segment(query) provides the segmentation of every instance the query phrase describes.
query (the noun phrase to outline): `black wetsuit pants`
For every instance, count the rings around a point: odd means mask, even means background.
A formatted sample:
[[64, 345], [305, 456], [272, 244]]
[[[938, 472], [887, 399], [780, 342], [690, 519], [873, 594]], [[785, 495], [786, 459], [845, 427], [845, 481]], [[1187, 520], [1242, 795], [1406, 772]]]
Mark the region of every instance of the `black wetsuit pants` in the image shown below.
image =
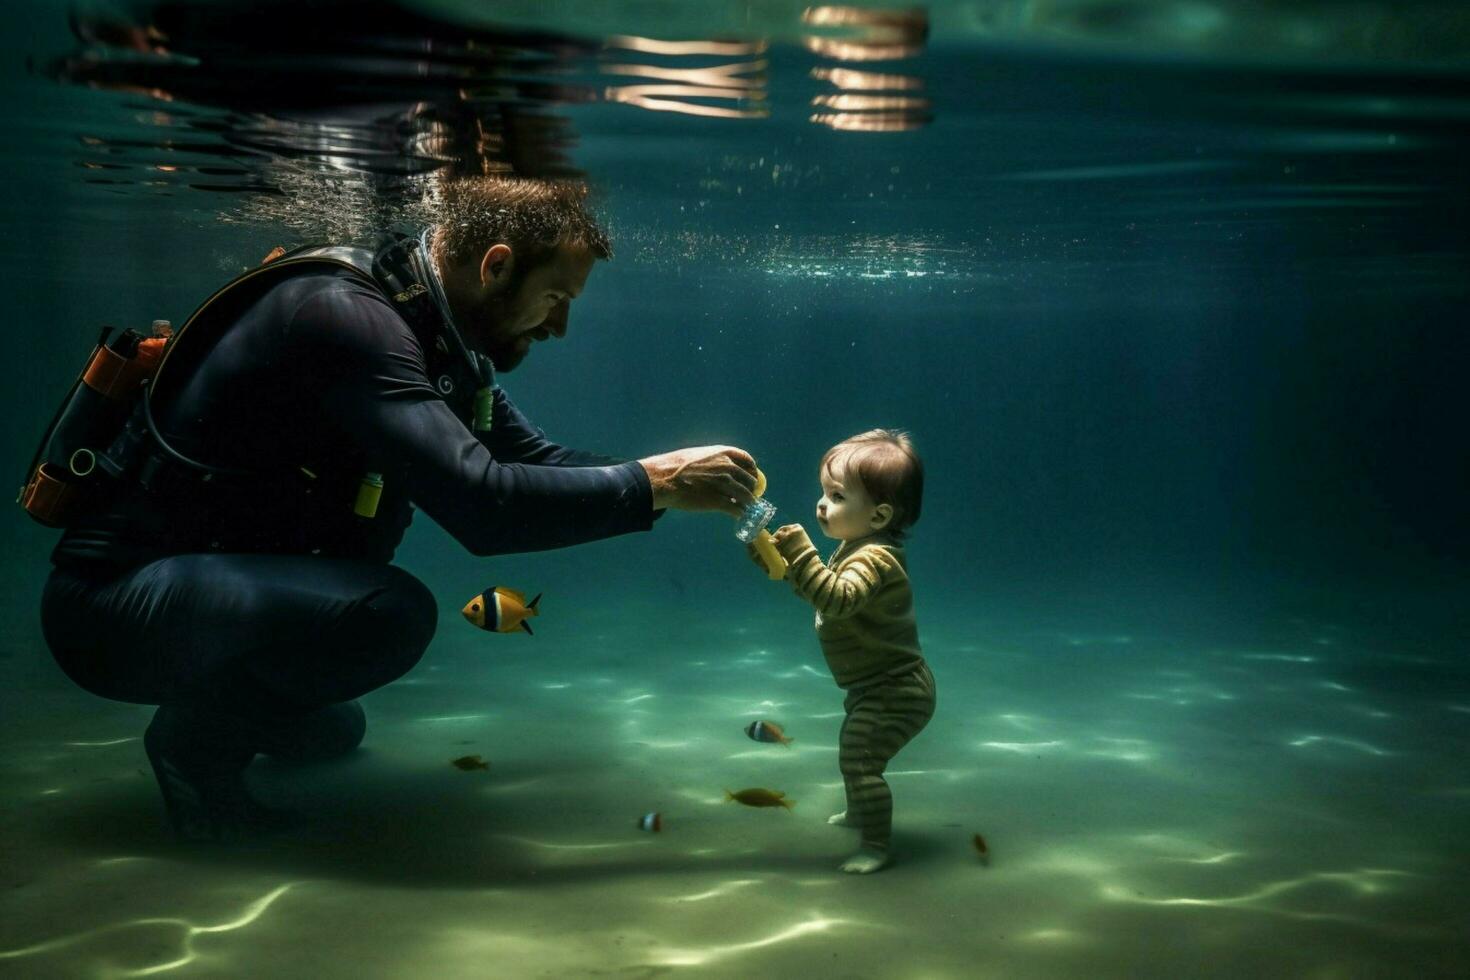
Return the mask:
[[256, 752], [290, 751], [289, 736], [329, 706], [346, 702], [402, 676], [420, 659], [436, 628], [437, 604], [424, 584], [397, 566], [312, 557], [253, 554], [186, 554], [167, 557], [118, 574], [56, 567], [46, 584], [42, 605], [42, 630], [59, 666], [80, 687], [108, 699], [165, 706], [170, 710], [173, 754], [184, 767], [196, 770], [242, 768]]

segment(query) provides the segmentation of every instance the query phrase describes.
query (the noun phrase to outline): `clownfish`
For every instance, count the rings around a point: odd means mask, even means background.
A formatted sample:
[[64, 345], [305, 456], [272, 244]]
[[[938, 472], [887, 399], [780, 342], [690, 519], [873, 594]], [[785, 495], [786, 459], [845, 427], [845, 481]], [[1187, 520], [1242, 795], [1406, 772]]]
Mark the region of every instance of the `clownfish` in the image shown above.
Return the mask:
[[662, 828], [661, 814], [656, 811], [646, 814], [638, 820], [637, 825], [640, 830], [647, 832], [660, 832]]
[[765, 721], [756, 721], [745, 727], [745, 732], [751, 739], [761, 742], [777, 742], [789, 746], [792, 739], [784, 735], [782, 729], [776, 723]]
[[526, 619], [539, 615], [538, 605], [541, 593], [526, 604], [524, 593], [505, 587], [495, 586], [472, 598], [460, 611], [470, 623], [483, 630], [507, 633], [520, 629], [534, 635]]

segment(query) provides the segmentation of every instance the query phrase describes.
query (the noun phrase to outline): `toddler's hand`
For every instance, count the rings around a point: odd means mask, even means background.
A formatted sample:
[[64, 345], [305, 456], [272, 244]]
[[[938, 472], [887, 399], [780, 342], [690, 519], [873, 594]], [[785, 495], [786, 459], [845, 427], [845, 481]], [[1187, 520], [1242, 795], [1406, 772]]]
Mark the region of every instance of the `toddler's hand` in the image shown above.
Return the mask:
[[772, 535], [778, 550], [782, 548], [784, 543], [797, 534], [805, 532], [801, 524], [794, 523], [782, 526], [774, 531]]

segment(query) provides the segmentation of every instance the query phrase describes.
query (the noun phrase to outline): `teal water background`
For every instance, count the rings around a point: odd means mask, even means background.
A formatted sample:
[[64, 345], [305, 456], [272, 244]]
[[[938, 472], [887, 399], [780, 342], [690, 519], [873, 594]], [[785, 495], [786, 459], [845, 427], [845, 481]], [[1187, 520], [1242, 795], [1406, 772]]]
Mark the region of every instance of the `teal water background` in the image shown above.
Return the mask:
[[[908, 133], [838, 132], [810, 122], [815, 57], [780, 4], [741, 7], [771, 31], [769, 118], [727, 121], [606, 104], [557, 107], [579, 135], [571, 156], [597, 187], [618, 254], [595, 270], [563, 342], [542, 345], [502, 384], [531, 418], [562, 443], [635, 457], [691, 444], [732, 443], [756, 454], [783, 518], [811, 523], [818, 458], [832, 442], [875, 425], [911, 430], [929, 469], [924, 513], [908, 548], [923, 636], [945, 699], [928, 759], [996, 734], [1018, 703], [1095, 735], [1143, 733], [1213, 778], [1179, 783], [1181, 823], [1280, 829], [1300, 857], [1313, 847], [1417, 876], [1388, 915], [1392, 936], [1337, 908], [1291, 907], [1280, 920], [1222, 919], [1183, 927], [1221, 960], [1283, 975], [1454, 975], [1466, 963], [1463, 846], [1449, 829], [1466, 815], [1462, 761], [1470, 727], [1466, 418], [1470, 94], [1463, 25], [1448, 13], [1439, 27], [1293, 45], [1248, 25], [1289, 8], [1304, 23], [1341, 24], [1320, 5], [1206, 5], [1224, 18], [1213, 33], [1108, 32], [1060, 40], [1042, 31], [980, 32], [978, 14], [1028, 4], [932, 6], [927, 47], [897, 67], [921, 80], [934, 120]], [[415, 677], [444, 687], [383, 692], [384, 733], [420, 711], [508, 710], [514, 682], [662, 679], [693, 697], [652, 727], [701, 724], [728, 668], [690, 669], [748, 643], [818, 666], [808, 612], [752, 568], [721, 517], [670, 513], [650, 533], [553, 553], [474, 560], [421, 513], [398, 557], [442, 598], [440, 636]], [[209, 290], [295, 235], [233, 196], [183, 187], [86, 184], [84, 135], [148, 132], [140, 98], [66, 87], [24, 71], [24, 56], [71, 47], [59, 7], [31, 3], [5, 45], [3, 259], [12, 353], [0, 438], [17, 484], [39, 434], [102, 324], [181, 320]], [[5, 555], [0, 760], [21, 788], [51, 779], [39, 747], [68, 736], [98, 704], [68, 687], [42, 646], [36, 612], [53, 536], [13, 510]], [[1080, 767], [1052, 782], [1031, 773], [1016, 783], [1110, 827], [1142, 826], [1170, 795]], [[628, 717], [578, 701], [553, 718], [528, 714], [490, 737], [529, 760], [595, 751]], [[18, 787], [5, 809], [8, 846], [67, 856], [120, 844]], [[545, 592], [537, 648], [461, 633], [458, 606], [491, 583]], [[105, 782], [78, 806], [152, 834], [146, 782], [122, 791]], [[1010, 836], [1043, 825], [1065, 838], [1076, 827], [1009, 798]], [[1089, 954], [1104, 975], [1147, 975], [1126, 943]], [[1304, 945], [1278, 959], [1245, 947], [1284, 920]], [[1016, 958], [999, 975], [1064, 975], [1090, 961]], [[1238, 703], [1223, 703], [1228, 663], [1265, 671]], [[382, 876], [327, 848], [375, 884], [418, 881], [400, 857]], [[1369, 707], [1333, 728], [1334, 684]], [[662, 8], [636, 4], [624, 33], [652, 33]], [[962, 975], [957, 937], [934, 964], [935, 975]], [[838, 710], [836, 690], [804, 694], [804, 711]], [[738, 10], [723, 7], [705, 24], [711, 36], [739, 25]], [[1126, 924], [1158, 940], [1177, 925], [1148, 918]], [[1137, 678], [1159, 674], [1163, 687], [1121, 702]], [[1175, 12], [1185, 5], [1113, 4], [1096, 10]], [[427, 866], [459, 887], [453, 859], [439, 854]], [[6, 887], [52, 880], [31, 862]], [[1197, 714], [1163, 723], [1157, 700]], [[580, 7], [549, 8], [575, 34]], [[41, 929], [7, 935], [7, 949], [38, 941]], [[801, 960], [752, 961], [780, 976]], [[573, 812], [586, 801], [574, 780], [564, 799]], [[342, 220], [341, 205], [316, 201], [325, 219]], [[781, 879], [766, 841], [760, 869]], [[585, 27], [614, 34], [615, 13]], [[141, 182], [147, 153], [127, 158]]]

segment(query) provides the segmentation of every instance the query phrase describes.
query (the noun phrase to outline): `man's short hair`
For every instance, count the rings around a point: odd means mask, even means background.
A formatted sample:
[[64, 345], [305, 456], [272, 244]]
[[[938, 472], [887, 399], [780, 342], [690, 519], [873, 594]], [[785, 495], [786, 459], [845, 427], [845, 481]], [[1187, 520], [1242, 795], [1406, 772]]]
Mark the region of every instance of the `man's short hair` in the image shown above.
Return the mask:
[[898, 540], [902, 540], [907, 529], [917, 522], [921, 511], [924, 477], [923, 464], [908, 433], [894, 429], [873, 429], [848, 438], [827, 451], [821, 460], [819, 472], [831, 476], [839, 475], [839, 471], [856, 475], [870, 498], [877, 504], [889, 504], [893, 509], [893, 515], [884, 530]]
[[598, 259], [612, 258], [610, 238], [587, 209], [588, 186], [580, 180], [549, 180], [499, 176], [478, 176], [446, 179], [435, 188], [430, 206], [436, 225], [433, 246], [440, 260], [452, 266], [479, 261], [490, 247], [498, 243], [510, 245], [522, 272], [540, 263], [563, 244], [583, 245]]

